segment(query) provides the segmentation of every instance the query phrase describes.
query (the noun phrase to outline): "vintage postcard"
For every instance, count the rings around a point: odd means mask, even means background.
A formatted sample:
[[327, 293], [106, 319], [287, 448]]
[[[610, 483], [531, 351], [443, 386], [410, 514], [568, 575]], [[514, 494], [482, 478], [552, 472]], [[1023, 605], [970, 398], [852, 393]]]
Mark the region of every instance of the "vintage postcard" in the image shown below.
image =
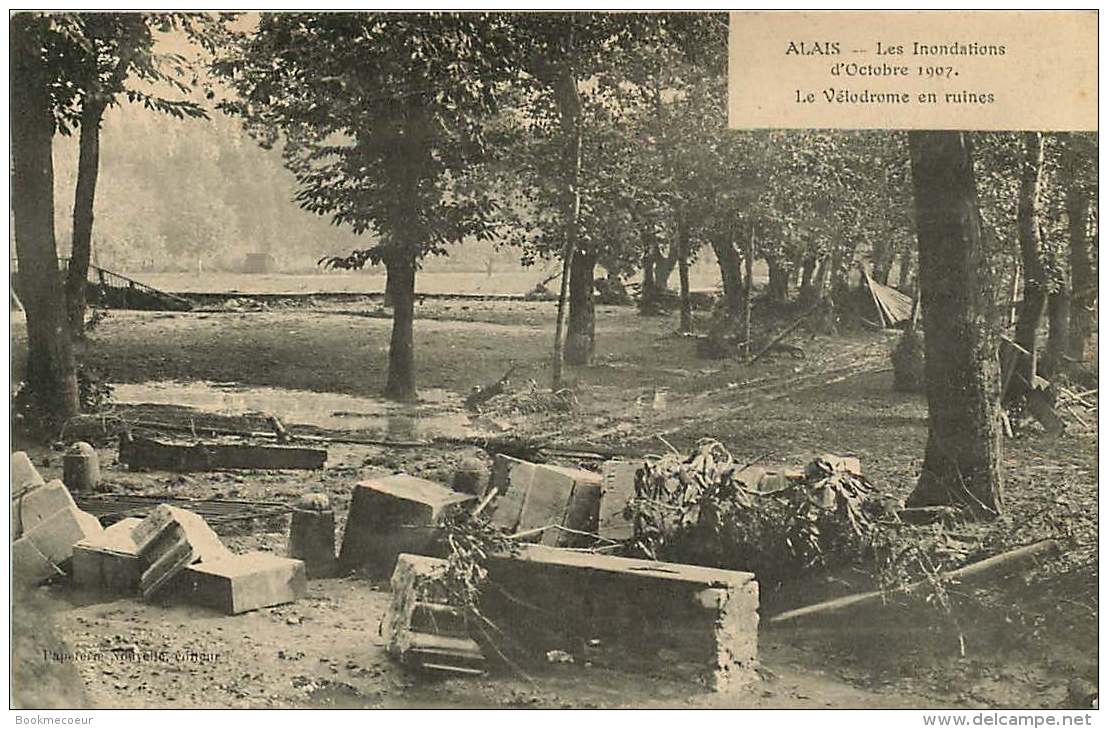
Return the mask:
[[[10, 706], [17, 724], [90, 723], [108, 709], [741, 709], [758, 726], [776, 720], [767, 710], [911, 709], [851, 715], [851, 723], [1092, 726], [1099, 699], [1098, 10], [948, 11], [179, 11], [16, 11], [9, 14]], [[141, 712], [110, 715], [113, 722], [159, 720]]]

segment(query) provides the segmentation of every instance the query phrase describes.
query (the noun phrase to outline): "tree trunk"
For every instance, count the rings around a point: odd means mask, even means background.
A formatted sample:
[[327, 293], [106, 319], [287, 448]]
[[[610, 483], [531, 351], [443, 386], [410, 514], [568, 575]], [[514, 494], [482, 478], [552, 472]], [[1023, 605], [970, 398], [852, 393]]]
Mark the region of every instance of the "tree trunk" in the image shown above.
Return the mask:
[[893, 263], [896, 256], [896, 252], [890, 241], [886, 240], [874, 244], [873, 249], [873, 266], [872, 277], [878, 282], [887, 287]]
[[677, 253], [680, 288], [680, 311], [679, 332], [691, 332], [693, 329], [688, 257], [690, 245], [690, 232], [688, 222], [683, 211], [678, 214], [676, 249]]
[[90, 101], [81, 113], [78, 168], [73, 211], [72, 248], [65, 284], [67, 317], [71, 335], [75, 338], [83, 338], [86, 307], [86, 289], [91, 253], [91, 242], [94, 217], [94, 206], [99, 167], [100, 128], [105, 106], [102, 102]]
[[660, 249], [657, 250], [655, 261], [655, 281], [658, 292], [663, 292], [669, 289], [669, 280], [672, 273], [678, 262], [679, 254], [679, 247], [675, 245], [670, 245], [666, 255], [662, 255]]
[[26, 313], [28, 337], [26, 380], [29, 391], [43, 409], [48, 420], [58, 424], [80, 412], [76, 369], [66, 321], [63, 285], [59, 271], [54, 226], [52, 143], [54, 128], [49, 85], [51, 78], [40, 56], [42, 19], [30, 14], [17, 14], [10, 20], [10, 77], [12, 97], [19, 102], [12, 105], [10, 124], [12, 164], [11, 197], [19, 281], [19, 294]]
[[825, 255], [819, 259], [814, 280], [811, 291], [811, 296], [813, 301], [820, 300], [824, 298], [827, 294], [830, 277], [832, 260], [830, 255]]
[[744, 289], [743, 304], [743, 331], [744, 341], [742, 353], [745, 359], [749, 360], [753, 352], [752, 343], [752, 322], [753, 300], [753, 265], [755, 252], [754, 227], [752, 224], [747, 242], [745, 258], [745, 277], [746, 285]]
[[414, 256], [398, 255], [386, 259], [387, 282], [386, 287], [392, 297], [393, 323], [390, 342], [387, 380], [384, 395], [387, 399], [402, 402], [411, 402], [417, 399], [414, 356], [414, 316], [416, 263]]
[[741, 258], [733, 242], [714, 236], [711, 241], [711, 245], [715, 253], [720, 271], [723, 292], [725, 313], [731, 319], [737, 321], [741, 313], [743, 304], [743, 289], [741, 271]]
[[642, 282], [639, 302], [640, 310], [646, 311], [652, 308], [652, 304], [656, 301], [658, 292], [655, 274], [654, 242], [643, 235], [644, 246], [642, 260]]
[[767, 261], [769, 277], [768, 288], [768, 297], [770, 302], [780, 306], [788, 302], [788, 287], [791, 271], [787, 268], [782, 259], [776, 256], [768, 256]]
[[569, 365], [584, 366], [591, 364], [595, 348], [595, 309], [593, 296], [595, 267], [597, 260], [596, 254], [590, 251], [578, 250], [571, 260], [568, 299], [568, 317], [564, 359]]
[[818, 262], [818, 258], [813, 255], [805, 258], [802, 264], [801, 281], [799, 295], [799, 300], [804, 305], [808, 305], [816, 300], [815, 281], [818, 280], [815, 276]]
[[[1069, 243], [1069, 256], [1072, 292], [1071, 307], [1070, 335], [1068, 347], [1068, 357], [1078, 363], [1086, 362], [1092, 331], [1098, 291], [1097, 277], [1092, 265], [1092, 242], [1089, 235], [1089, 215], [1090, 201], [1089, 194], [1076, 178], [1076, 164], [1071, 162], [1067, 166], [1069, 177], [1065, 203], [1068, 221]], [[1067, 140], [1067, 154], [1070, 160], [1075, 153], [1068, 149], [1072, 143]]]
[[915, 288], [913, 283], [914, 271], [914, 260], [910, 250], [905, 250], [901, 253], [897, 288], [902, 292], [908, 294], [912, 294]]
[[1055, 373], [1065, 370], [1065, 360], [1070, 334], [1071, 312], [1071, 300], [1068, 286], [1063, 286], [1049, 295], [1047, 308], [1049, 328], [1048, 338], [1044, 357], [1040, 368], [1042, 376], [1048, 379], [1052, 379]]
[[1024, 136], [1025, 153], [1022, 170], [1017, 216], [1019, 241], [1023, 271], [1023, 299], [1015, 329], [1015, 341], [1033, 356], [1028, 360], [1023, 360], [1005, 395], [1011, 400], [1026, 394], [1036, 371], [1038, 331], [1045, 310], [1048, 290], [1042, 255], [1042, 244], [1039, 225], [1041, 214], [1041, 177], [1044, 154], [1042, 133], [1028, 131]]
[[909, 132], [909, 139], [919, 252], [919, 276], [925, 344], [925, 371], [929, 432], [920, 478], [907, 503], [909, 507], [963, 503], [979, 516], [995, 516], [1003, 507], [997, 341], [996, 327], [992, 319], [992, 280], [984, 247], [973, 166], [970, 135], [962, 132]]
[[[583, 134], [581, 119], [581, 104], [575, 75], [568, 65], [563, 66], [556, 81], [555, 98], [559, 113], [563, 145], [561, 162], [564, 181], [562, 208], [561, 214], [564, 240], [563, 255], [563, 269], [555, 331], [554, 351], [552, 361], [552, 389], [556, 391], [563, 388], [563, 368], [566, 356], [564, 334], [567, 303], [577, 249], [580, 239], [579, 223], [581, 203], [579, 183], [582, 160]], [[567, 44], [571, 52], [574, 45], [572, 25]], [[591, 302], [591, 287], [588, 295]]]

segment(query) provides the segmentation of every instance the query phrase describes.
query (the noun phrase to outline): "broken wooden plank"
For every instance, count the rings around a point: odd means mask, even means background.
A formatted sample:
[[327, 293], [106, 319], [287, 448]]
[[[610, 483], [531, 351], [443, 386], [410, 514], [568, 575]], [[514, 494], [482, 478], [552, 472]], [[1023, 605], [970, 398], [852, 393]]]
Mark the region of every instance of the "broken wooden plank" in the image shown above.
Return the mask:
[[322, 469], [327, 459], [327, 450], [300, 447], [217, 443], [172, 443], [139, 436], [128, 437], [125, 433], [120, 439], [119, 460], [133, 470], [166, 470], [182, 472], [243, 469]]

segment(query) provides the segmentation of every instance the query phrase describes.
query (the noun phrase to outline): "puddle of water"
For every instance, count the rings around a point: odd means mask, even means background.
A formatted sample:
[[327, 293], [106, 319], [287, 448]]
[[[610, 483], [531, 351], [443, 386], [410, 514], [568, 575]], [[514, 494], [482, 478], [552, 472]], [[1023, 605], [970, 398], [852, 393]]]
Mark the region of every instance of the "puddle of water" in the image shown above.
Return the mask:
[[243, 386], [235, 383], [159, 381], [142, 383], [113, 385], [115, 401], [122, 404], [170, 405], [191, 408], [202, 412], [225, 415], [273, 414], [287, 425], [302, 424], [333, 430], [353, 430], [374, 432], [393, 440], [416, 440], [434, 436], [463, 437], [490, 431], [473, 422], [462, 408], [462, 398], [446, 390], [432, 389], [422, 391], [420, 402], [411, 405], [394, 403], [381, 399], [280, 388]]

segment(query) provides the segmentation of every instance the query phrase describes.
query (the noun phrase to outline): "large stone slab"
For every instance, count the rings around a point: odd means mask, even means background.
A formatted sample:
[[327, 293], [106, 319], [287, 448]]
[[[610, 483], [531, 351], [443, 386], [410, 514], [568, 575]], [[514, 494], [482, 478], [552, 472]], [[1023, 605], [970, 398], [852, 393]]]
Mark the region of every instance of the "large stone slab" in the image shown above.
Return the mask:
[[73, 584], [83, 588], [130, 595], [136, 593], [139, 587], [142, 571], [142, 564], [132, 534], [133, 530], [142, 520], [138, 518], [127, 518], [105, 528], [101, 534], [78, 542], [74, 547], [72, 562]]
[[752, 680], [757, 657], [758, 585], [751, 573], [601, 555], [537, 545], [523, 545], [518, 555], [494, 558], [489, 565], [489, 586], [482, 592], [482, 611], [509, 637], [512, 644], [525, 646], [533, 658], [555, 649], [580, 655], [576, 658], [615, 668], [694, 680], [714, 690], [734, 689]]
[[229, 556], [188, 566], [183, 573], [179, 588], [191, 601], [232, 615], [261, 608], [293, 602], [307, 594], [307, 580], [303, 562], [264, 552], [251, 552], [245, 554]]
[[131, 470], [167, 470], [181, 472], [207, 471], [231, 469], [322, 469], [328, 456], [326, 450], [312, 448], [211, 442], [205, 443], [181, 443], [136, 436], [129, 438], [125, 436], [120, 439], [119, 461], [128, 465]]
[[362, 570], [371, 576], [384, 578], [392, 574], [398, 554], [431, 554], [434, 550], [438, 528], [446, 516], [475, 501], [475, 497], [455, 492], [436, 483], [404, 474], [395, 475], [358, 483], [354, 490], [343, 536], [339, 558], [340, 566], [346, 570]]
[[57, 511], [24, 530], [23, 535], [12, 543], [13, 559], [13, 574], [16, 580], [28, 584], [36, 584], [48, 578], [65, 572], [73, 555], [74, 545], [83, 540], [98, 535], [103, 529], [95, 517], [74, 507]]
[[[587, 542], [589, 537], [574, 532], [595, 533], [598, 525], [601, 496], [602, 475], [588, 471], [528, 462], [499, 453], [494, 460], [491, 485], [499, 491], [491, 522], [514, 534], [519, 533], [522, 539], [555, 546], [574, 546]], [[560, 526], [572, 531], [555, 528]]]

